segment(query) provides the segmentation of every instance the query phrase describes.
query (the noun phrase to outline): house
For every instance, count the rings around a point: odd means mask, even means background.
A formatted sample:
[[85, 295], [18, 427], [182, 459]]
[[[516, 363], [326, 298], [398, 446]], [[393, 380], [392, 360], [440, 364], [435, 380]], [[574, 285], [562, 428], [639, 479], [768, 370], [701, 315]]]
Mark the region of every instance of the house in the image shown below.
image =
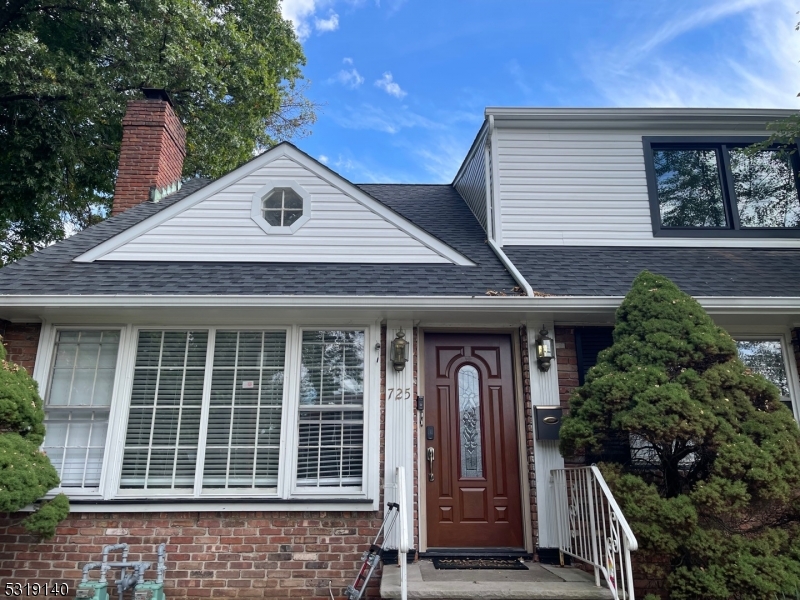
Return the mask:
[[[555, 440], [535, 427], [538, 413], [562, 407], [609, 340], [616, 307], [642, 268], [665, 274], [700, 301], [716, 321], [740, 340], [742, 356], [780, 385], [787, 404], [799, 418], [800, 202], [796, 185], [797, 157], [767, 151], [749, 159], [740, 147], [766, 136], [766, 124], [791, 114], [780, 110], [491, 108], [452, 185], [355, 185], [289, 143], [282, 143], [215, 181], [180, 179], [184, 134], [165, 94], [150, 90], [147, 98], [129, 103], [112, 218], [0, 270], [0, 329], [11, 358], [32, 372], [44, 395], [48, 431], [44, 447], [59, 472], [73, 511], [53, 540], [35, 543], [8, 518], [1, 525], [2, 576], [8, 580], [78, 581], [81, 563], [96, 559], [103, 543], [169, 544], [169, 596], [318, 597], [341, 596], [380, 524], [386, 501], [397, 501], [409, 509], [411, 547], [426, 557], [468, 548], [558, 560], [558, 531], [550, 471], [565, 466]], [[555, 357], [537, 361], [536, 347], [553, 339]], [[397, 466], [407, 473], [406, 497], [398, 497]]]

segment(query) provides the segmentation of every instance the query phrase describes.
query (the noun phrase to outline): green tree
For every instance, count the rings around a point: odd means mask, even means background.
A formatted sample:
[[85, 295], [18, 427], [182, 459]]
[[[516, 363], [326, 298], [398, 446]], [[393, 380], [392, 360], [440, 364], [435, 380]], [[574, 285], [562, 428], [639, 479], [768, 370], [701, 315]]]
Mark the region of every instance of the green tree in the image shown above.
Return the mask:
[[82, 228], [103, 218], [110, 207], [121, 139], [121, 121], [127, 101], [141, 96], [141, 88], [166, 88], [187, 131], [187, 156], [183, 174], [216, 177], [232, 169], [278, 140], [304, 133], [314, 118], [313, 106], [303, 95], [301, 68], [306, 59], [289, 22], [281, 18], [277, 0], [0, 0], [0, 249], [0, 266], [64, 236], [66, 228]]
[[[39, 448], [44, 439], [44, 412], [36, 383], [24, 368], [7, 361], [5, 348], [0, 343], [0, 512], [15, 512], [37, 501], [59, 484], [59, 477], [46, 455]], [[69, 514], [69, 504], [65, 495], [60, 494], [40, 507], [22, 522], [28, 531], [46, 537], [54, 535], [57, 524]]]
[[[763, 599], [800, 590], [800, 429], [780, 400], [780, 391], [763, 377], [752, 372], [738, 359], [736, 342], [710, 319], [699, 304], [666, 278], [643, 271], [636, 279], [617, 312], [613, 346], [600, 353], [597, 365], [588, 372], [585, 384], [574, 392], [561, 432], [561, 450], [566, 456], [581, 453], [616, 457], [616, 463], [600, 463], [609, 483], [641, 546], [635, 557], [644, 570], [666, 581], [670, 599]], [[617, 447], [623, 439], [631, 450], [622, 458]]]

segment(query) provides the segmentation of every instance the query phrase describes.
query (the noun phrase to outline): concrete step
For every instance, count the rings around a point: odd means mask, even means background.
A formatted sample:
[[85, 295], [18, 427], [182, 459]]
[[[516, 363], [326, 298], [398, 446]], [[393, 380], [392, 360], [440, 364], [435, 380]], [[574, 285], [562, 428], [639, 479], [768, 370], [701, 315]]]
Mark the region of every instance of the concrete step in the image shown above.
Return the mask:
[[[408, 598], [416, 600], [499, 600], [503, 599], [524, 600], [613, 600], [613, 594], [606, 587], [596, 587], [592, 576], [577, 568], [552, 566], [533, 562], [525, 562], [530, 570], [436, 570], [430, 561], [422, 560], [408, 566]], [[387, 565], [383, 567], [380, 592], [381, 598], [400, 599], [400, 568], [396, 565]]]

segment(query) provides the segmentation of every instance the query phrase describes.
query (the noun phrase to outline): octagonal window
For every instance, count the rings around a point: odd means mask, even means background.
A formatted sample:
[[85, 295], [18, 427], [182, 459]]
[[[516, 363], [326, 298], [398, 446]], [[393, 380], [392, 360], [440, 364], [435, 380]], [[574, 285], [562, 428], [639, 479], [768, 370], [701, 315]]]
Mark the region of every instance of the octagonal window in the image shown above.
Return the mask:
[[262, 199], [262, 213], [265, 220], [269, 225], [277, 227], [291, 227], [303, 214], [303, 200], [298, 193], [291, 188], [285, 187], [280, 187], [273, 190]]
[[288, 179], [271, 180], [252, 195], [251, 214], [252, 220], [268, 234], [283, 235], [292, 235], [311, 219], [312, 207], [311, 196], [298, 182]]

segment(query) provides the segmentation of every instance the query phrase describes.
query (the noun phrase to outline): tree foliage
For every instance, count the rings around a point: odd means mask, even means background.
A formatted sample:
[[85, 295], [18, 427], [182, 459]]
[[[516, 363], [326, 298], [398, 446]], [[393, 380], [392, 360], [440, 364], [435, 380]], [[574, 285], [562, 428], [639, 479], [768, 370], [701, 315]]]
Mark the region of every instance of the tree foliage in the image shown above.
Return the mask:
[[[653, 575], [666, 579], [670, 599], [763, 599], [800, 589], [800, 429], [780, 400], [780, 391], [763, 377], [752, 372], [738, 359], [736, 342], [709, 318], [700, 305], [666, 278], [643, 271], [636, 279], [617, 313], [613, 346], [600, 353], [597, 365], [589, 371], [584, 385], [575, 391], [561, 431], [561, 451], [567, 455], [583, 452], [616, 457], [618, 462], [601, 465], [611, 487], [638, 540], [637, 562]], [[623, 440], [629, 446], [624, 459], [611, 447]]]
[[187, 157], [183, 174], [217, 177], [252, 157], [253, 153], [303, 131], [314, 119], [313, 107], [303, 94], [300, 69], [306, 60], [289, 22], [282, 19], [277, 0], [0, 0], [0, 264], [6, 263], [64, 236], [66, 227], [82, 228], [104, 217], [110, 205], [121, 138], [121, 120], [127, 101], [141, 96], [141, 88], [164, 88], [170, 93], [187, 131]]
[[[24, 368], [7, 361], [5, 348], [0, 343], [0, 512], [14, 512], [37, 501], [59, 484], [59, 477], [46, 455], [39, 448], [44, 439], [44, 412], [36, 383]], [[52, 536], [59, 521], [63, 520], [69, 512], [69, 503], [63, 494], [44, 504], [23, 522], [28, 531], [47, 537]]]

